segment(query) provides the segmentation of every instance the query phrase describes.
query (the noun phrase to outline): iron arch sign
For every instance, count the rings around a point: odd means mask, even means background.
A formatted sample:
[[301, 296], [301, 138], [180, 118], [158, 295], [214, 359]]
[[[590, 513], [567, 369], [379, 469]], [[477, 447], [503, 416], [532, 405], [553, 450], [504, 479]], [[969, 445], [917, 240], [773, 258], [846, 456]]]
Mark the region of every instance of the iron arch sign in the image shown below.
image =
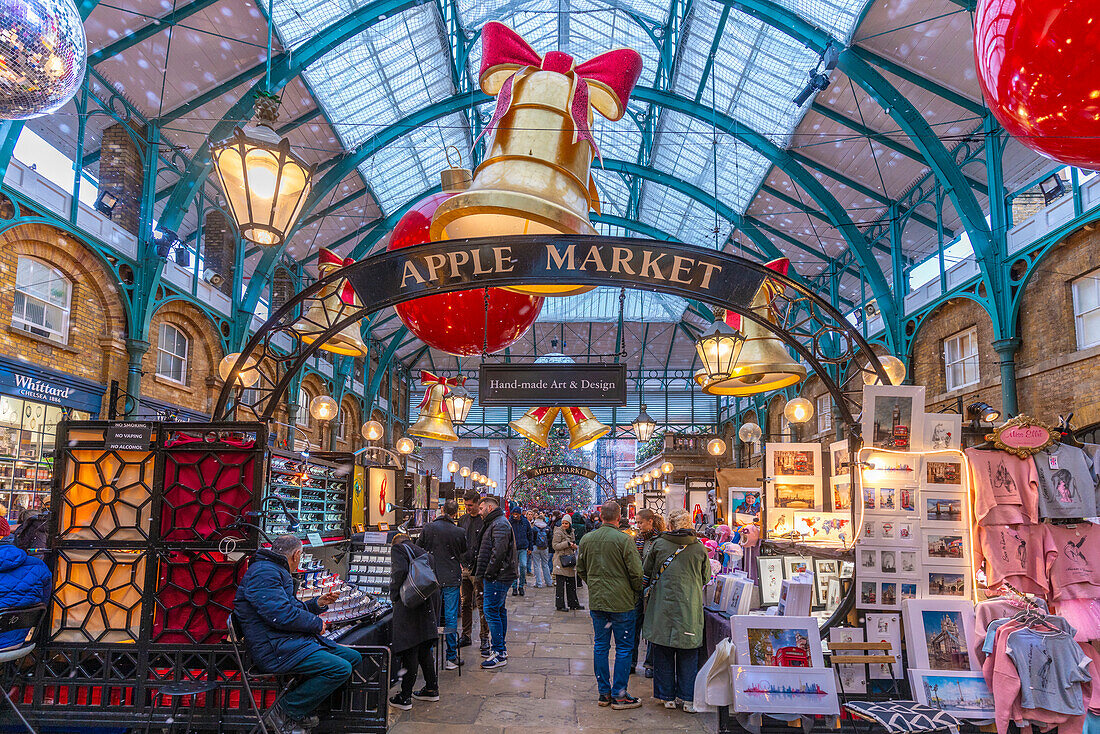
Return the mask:
[[616, 491], [613, 483], [604, 476], [590, 469], [580, 466], [559, 464], [535, 466], [518, 474], [509, 485], [506, 500], [514, 495], [515, 490], [528, 480], [546, 476], [561, 475], [577, 476], [593, 481], [603, 488], [608, 498], [616, 498]]

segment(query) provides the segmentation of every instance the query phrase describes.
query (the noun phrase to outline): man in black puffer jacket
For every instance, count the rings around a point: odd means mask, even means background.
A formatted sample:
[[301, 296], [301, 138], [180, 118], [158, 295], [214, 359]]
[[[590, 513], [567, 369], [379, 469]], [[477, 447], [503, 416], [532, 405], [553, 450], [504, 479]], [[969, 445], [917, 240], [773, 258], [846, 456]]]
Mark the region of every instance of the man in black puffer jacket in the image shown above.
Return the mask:
[[484, 613], [490, 630], [491, 652], [483, 662], [481, 667], [487, 669], [501, 667], [507, 664], [506, 638], [507, 628], [507, 611], [505, 606], [508, 589], [518, 577], [518, 558], [512, 526], [500, 508], [498, 497], [487, 496], [481, 499], [480, 508], [484, 522], [474, 575], [483, 581], [484, 592], [483, 599]]
[[320, 636], [327, 624], [318, 615], [339, 596], [331, 592], [307, 603], [300, 602], [295, 596], [296, 586], [291, 570], [297, 570], [302, 554], [302, 542], [294, 534], [275, 537], [271, 549], [261, 548], [252, 559], [236, 593], [234, 613], [243, 629], [244, 640], [257, 666], [267, 673], [294, 673], [300, 680], [266, 716], [268, 731], [290, 732], [294, 729], [311, 729], [320, 723], [312, 711], [349, 680], [353, 670], [363, 660], [358, 652], [331, 642]]

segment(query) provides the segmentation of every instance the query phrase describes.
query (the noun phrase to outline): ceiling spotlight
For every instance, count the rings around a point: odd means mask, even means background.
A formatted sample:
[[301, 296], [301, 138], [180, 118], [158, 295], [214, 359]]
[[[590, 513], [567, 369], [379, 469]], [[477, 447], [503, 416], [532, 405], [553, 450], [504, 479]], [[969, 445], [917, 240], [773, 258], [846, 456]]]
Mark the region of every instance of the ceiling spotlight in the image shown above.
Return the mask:
[[220, 287], [224, 282], [224, 277], [212, 269], [208, 268], [203, 271], [203, 279], [215, 288]]
[[156, 250], [157, 256], [166, 260], [173, 249], [182, 243], [174, 231], [157, 229], [153, 231], [153, 240]]
[[982, 422], [993, 423], [1001, 417], [1001, 412], [984, 402], [978, 401], [967, 406], [967, 415]]

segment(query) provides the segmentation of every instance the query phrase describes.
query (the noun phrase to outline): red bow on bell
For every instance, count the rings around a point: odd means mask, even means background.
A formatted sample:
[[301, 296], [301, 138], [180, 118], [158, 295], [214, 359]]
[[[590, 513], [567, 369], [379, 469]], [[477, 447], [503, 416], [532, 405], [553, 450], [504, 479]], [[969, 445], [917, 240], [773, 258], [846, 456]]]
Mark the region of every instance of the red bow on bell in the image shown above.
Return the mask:
[[600, 154], [587, 120], [589, 104], [610, 120], [615, 121], [623, 116], [632, 90], [641, 74], [642, 62], [640, 54], [630, 49], [618, 49], [601, 54], [578, 65], [571, 55], [554, 50], [542, 57], [517, 33], [501, 23], [489, 22], [482, 29], [482, 60], [479, 84], [485, 93], [498, 96], [498, 103], [492, 119], [481, 134], [492, 132], [511, 106], [513, 85], [516, 78], [534, 70], [550, 71], [570, 76], [572, 81], [568, 107], [574, 124], [573, 141], [586, 140], [599, 158]]
[[466, 377], [445, 378], [425, 370], [421, 370], [419, 383], [428, 387], [418, 409], [423, 408], [429, 401], [431, 392], [433, 387], [438, 384], [443, 386], [444, 398], [449, 393], [448, 387], [455, 387], [464, 384]]
[[[773, 281], [766, 277], [761, 287], [767, 294], [769, 313], [770, 317], [774, 319], [778, 316], [771, 304], [773, 299], [782, 292], [784, 288], [782, 284]], [[782, 275], [786, 276], [789, 270], [790, 262], [788, 258], [782, 257], [766, 263], [765, 267]], [[725, 321], [731, 327], [737, 330], [741, 330], [742, 324], [742, 316], [727, 309]]]
[[[325, 271], [340, 269], [356, 263], [353, 258], [342, 259], [337, 253], [322, 247], [318, 254], [318, 268], [323, 277], [329, 273]], [[339, 297], [343, 303], [354, 306], [356, 295], [353, 286], [346, 278], [340, 287]]]

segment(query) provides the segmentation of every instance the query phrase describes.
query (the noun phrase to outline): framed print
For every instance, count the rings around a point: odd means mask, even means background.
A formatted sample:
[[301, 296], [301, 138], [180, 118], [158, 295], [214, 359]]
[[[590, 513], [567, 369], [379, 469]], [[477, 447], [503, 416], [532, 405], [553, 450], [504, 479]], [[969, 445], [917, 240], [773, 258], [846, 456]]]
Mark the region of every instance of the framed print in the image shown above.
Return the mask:
[[824, 668], [818, 621], [813, 617], [789, 617], [758, 615], [733, 615], [731, 619], [731, 638], [736, 651], [738, 665], [752, 665], [781, 667]]
[[816, 443], [773, 443], [769, 442], [766, 447], [766, 458], [768, 470], [777, 481], [781, 478], [791, 478], [805, 480], [815, 479], [820, 480], [823, 475], [821, 463], [821, 445]]
[[729, 491], [728, 504], [729, 509], [734, 513], [758, 516], [761, 509], [761, 490], [757, 488], [730, 487]]
[[920, 591], [924, 598], [943, 597], [958, 599], [970, 599], [971, 593], [971, 583], [968, 567], [963, 564], [939, 567], [924, 565], [921, 574], [922, 587]]
[[848, 440], [842, 440], [830, 444], [829, 449], [831, 461], [831, 476], [834, 480], [843, 481], [851, 481], [851, 469], [850, 465], [851, 459]]
[[869, 451], [863, 459], [867, 465], [862, 472], [862, 478], [865, 484], [916, 484], [919, 478], [920, 456], [912, 453], [899, 453], [880, 451]]
[[836, 690], [836, 680], [832, 671], [826, 668], [817, 669], [793, 668], [787, 671], [772, 667], [749, 665], [737, 665], [732, 668], [733, 707], [736, 711], [746, 713], [779, 714], [832, 715], [840, 713]]
[[814, 483], [793, 482], [785, 479], [777, 479], [772, 488], [772, 497], [771, 506], [779, 510], [818, 510], [818, 485]]
[[918, 386], [867, 385], [863, 392], [863, 435], [867, 446], [904, 451], [914, 450], [914, 441], [923, 441], [923, 426], [925, 399], [925, 387]]
[[782, 556], [783, 563], [784, 577], [788, 579], [792, 578], [797, 574], [813, 570], [812, 565], [812, 558], [807, 556]]
[[899, 545], [915, 545], [919, 537], [919, 526], [917, 522], [913, 520], [900, 520], [895, 523], [895, 539]]
[[878, 583], [876, 580], [867, 578], [861, 575], [858, 581], [858, 589], [857, 606], [861, 608], [877, 608], [879, 603], [878, 592]]
[[761, 604], [766, 605], [773, 605], [778, 603], [780, 596], [782, 582], [784, 577], [783, 573], [783, 558], [779, 556], [759, 556], [758, 561], [759, 578], [761, 593]]
[[916, 511], [916, 503], [917, 495], [916, 486], [900, 486], [897, 491], [897, 503], [898, 511], [904, 513], [912, 513]]
[[949, 671], [911, 668], [909, 672], [912, 694], [917, 702], [935, 708], [960, 719], [989, 720], [995, 717], [993, 696], [981, 672], [973, 671]]
[[840, 568], [840, 578], [851, 578], [854, 576], [855, 568], [854, 562], [850, 561], [842, 561]]
[[825, 612], [833, 612], [839, 605], [841, 600], [841, 579], [838, 577], [833, 577], [828, 580], [826, 591], [826, 597], [824, 602]]
[[858, 549], [858, 561], [861, 574], [868, 573], [875, 573], [879, 565], [879, 555], [880, 549], [876, 547], [865, 546], [861, 543]]
[[850, 512], [852, 499], [852, 486], [850, 482], [841, 480], [833, 480], [831, 487], [832, 498], [831, 503], [831, 509], [835, 512]]
[[904, 604], [906, 600], [917, 599], [919, 591], [919, 584], [917, 579], [908, 580], [902, 579], [899, 582], [899, 602]]
[[922, 451], [930, 452], [961, 449], [962, 418], [961, 414], [941, 413], [924, 414]]
[[839, 579], [840, 570], [839, 567], [840, 561], [836, 559], [813, 558], [813, 562], [815, 579], [815, 587], [817, 592], [818, 604], [825, 604], [830, 579]]
[[[833, 666], [840, 686], [846, 694], [867, 692], [866, 666], [858, 665]], [[832, 627], [829, 631], [829, 643], [839, 642], [844, 643], [864, 642], [864, 629], [857, 627]], [[839, 651], [835, 653], [849, 656], [863, 656], [863, 651]]]
[[901, 664], [901, 627], [900, 614], [887, 612], [868, 612], [865, 616], [865, 626], [866, 638], [868, 642], [888, 642], [892, 645], [888, 654], [895, 655], [900, 662], [891, 664], [878, 664], [870, 666], [870, 679], [879, 680], [902, 677], [904, 673]]
[[[858, 579], [858, 594], [856, 606], [862, 609], [886, 609], [895, 610], [900, 608], [901, 580], [895, 575], [875, 575], [861, 574]], [[917, 584], [917, 580], [912, 580], [905, 583]]]
[[846, 545], [852, 536], [850, 514], [846, 512], [842, 513], [803, 511], [794, 511], [794, 530], [801, 534], [803, 539], [831, 545]]
[[924, 458], [924, 469], [921, 480], [925, 484], [929, 486], [938, 486], [943, 485], [961, 487], [963, 467], [962, 459], [954, 454], [944, 454], [946, 455], [930, 456]]
[[901, 575], [908, 575], [914, 578], [919, 574], [920, 566], [920, 561], [917, 550], [909, 550], [899, 549], [897, 552], [897, 572]]
[[772, 508], [768, 508], [768, 521], [767, 534], [773, 536], [781, 536], [794, 531], [794, 512], [791, 510], [779, 510]]
[[962, 492], [936, 488], [926, 488], [920, 492], [921, 525], [930, 528], [956, 528], [961, 530], [964, 526], [966, 495]]
[[925, 669], [961, 671], [980, 669], [970, 652], [968, 641], [973, 633], [975, 610], [973, 603], [968, 600], [934, 599], [915, 599], [904, 602], [903, 615], [906, 637], [909, 642], [908, 650], [910, 667]]
[[966, 530], [961, 524], [954, 528], [924, 528], [921, 556], [922, 563], [929, 564], [940, 564], [949, 565], [953, 562], [957, 562], [960, 566], [967, 560], [968, 556], [966, 545]]

